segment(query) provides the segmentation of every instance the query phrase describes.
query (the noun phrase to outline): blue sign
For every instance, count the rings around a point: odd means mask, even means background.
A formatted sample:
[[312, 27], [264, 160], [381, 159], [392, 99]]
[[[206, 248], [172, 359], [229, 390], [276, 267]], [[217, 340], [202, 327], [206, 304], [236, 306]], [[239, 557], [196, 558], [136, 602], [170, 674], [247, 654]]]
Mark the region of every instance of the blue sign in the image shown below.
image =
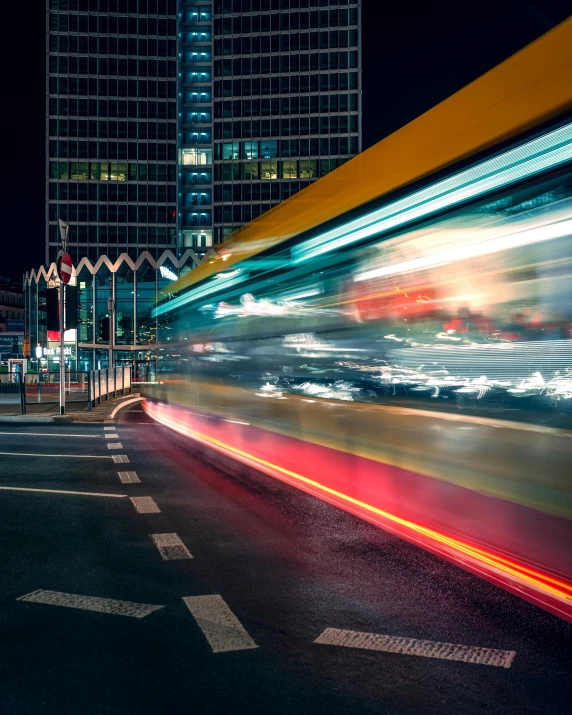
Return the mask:
[[6, 330], [9, 332], [24, 332], [24, 320], [20, 320], [6, 319]]
[[2, 360], [6, 360], [9, 356], [10, 357], [18, 355], [18, 336], [10, 336], [4, 335], [0, 333], [0, 354], [2, 354]]

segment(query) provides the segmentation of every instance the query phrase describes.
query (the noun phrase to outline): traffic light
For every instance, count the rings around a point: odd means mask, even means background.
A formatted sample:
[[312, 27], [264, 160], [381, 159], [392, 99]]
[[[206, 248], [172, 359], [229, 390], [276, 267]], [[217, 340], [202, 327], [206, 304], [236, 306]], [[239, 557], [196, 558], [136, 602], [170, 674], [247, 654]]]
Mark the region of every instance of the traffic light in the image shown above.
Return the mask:
[[110, 333], [110, 318], [107, 316], [98, 320], [98, 342], [109, 343]]
[[65, 303], [65, 330], [77, 329], [78, 325], [78, 306], [77, 301], [78, 291], [77, 287], [68, 285], [65, 290], [66, 294]]
[[48, 331], [60, 331], [59, 312], [59, 304], [58, 295], [59, 291], [56, 287], [55, 289], [48, 289], [46, 292], [46, 304], [47, 326]]

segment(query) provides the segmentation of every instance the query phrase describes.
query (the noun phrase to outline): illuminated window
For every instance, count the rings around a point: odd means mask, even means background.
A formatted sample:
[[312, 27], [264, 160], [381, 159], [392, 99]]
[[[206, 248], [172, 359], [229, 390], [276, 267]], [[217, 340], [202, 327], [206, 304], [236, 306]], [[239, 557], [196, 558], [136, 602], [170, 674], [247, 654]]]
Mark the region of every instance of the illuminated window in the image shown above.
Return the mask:
[[68, 163], [64, 162], [50, 161], [50, 179], [68, 179]]
[[100, 163], [99, 166], [99, 177], [98, 175], [99, 180], [104, 180], [106, 181], [110, 179], [109, 171], [109, 167], [108, 163]]
[[300, 178], [313, 178], [317, 177], [317, 160], [300, 160]]
[[222, 146], [222, 159], [225, 160], [234, 159], [238, 159], [239, 157], [240, 146], [239, 142], [233, 142], [229, 143], [224, 143]]
[[294, 179], [298, 178], [297, 164], [297, 160], [290, 160], [281, 162], [282, 167], [281, 174], [281, 178], [286, 179]]
[[111, 166], [110, 180], [115, 181], [126, 181], [127, 177], [127, 163], [112, 163]]
[[243, 142], [243, 158], [250, 159], [254, 159], [259, 158], [259, 144], [257, 140], [252, 142]]
[[260, 178], [264, 180], [265, 179], [278, 179], [278, 162], [274, 161], [263, 161], [261, 163]]
[[205, 230], [195, 231], [183, 230], [183, 247], [187, 248], [198, 247], [211, 247], [213, 244], [213, 234], [212, 229], [203, 229]]
[[212, 149], [192, 148], [188, 148], [182, 150], [182, 161], [183, 165], [203, 165], [212, 164]]
[[246, 162], [242, 164], [242, 178], [246, 180], [251, 180], [259, 178], [259, 166], [258, 162]]
[[277, 141], [262, 141], [261, 144], [261, 158], [273, 158], [278, 156]]

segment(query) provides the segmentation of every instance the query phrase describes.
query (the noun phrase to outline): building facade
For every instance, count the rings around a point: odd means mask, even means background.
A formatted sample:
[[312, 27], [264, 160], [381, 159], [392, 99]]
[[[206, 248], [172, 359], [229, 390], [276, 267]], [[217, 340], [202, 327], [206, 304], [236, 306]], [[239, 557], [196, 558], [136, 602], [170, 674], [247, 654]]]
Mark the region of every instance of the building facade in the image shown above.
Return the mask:
[[180, 253], [187, 248], [202, 250], [222, 241], [224, 237], [361, 151], [360, 0], [184, 0], [47, 0], [48, 57], [47, 78], [46, 263], [53, 261], [59, 249], [58, 217], [70, 224], [70, 251], [76, 264], [83, 256], [95, 260], [105, 253], [111, 260], [124, 252], [137, 256], [143, 249], [158, 257], [167, 248]]
[[360, 2], [356, 0], [214, 0], [213, 15], [213, 126], [214, 140], [213, 163], [213, 223], [215, 244], [236, 229], [302, 189], [361, 151], [361, 103]]
[[[70, 360], [77, 370], [127, 359], [126, 354], [148, 355], [154, 348], [157, 332], [147, 334], [148, 317], [141, 323], [144, 302], [154, 306], [160, 282], [201, 262], [233, 231], [323, 176], [361, 151], [361, 113], [360, 0], [47, 0], [47, 48], [46, 265], [51, 268], [26, 276], [26, 333], [32, 361], [37, 349], [51, 369], [56, 364], [45, 323], [45, 292], [54, 283], [56, 258], [60, 245], [58, 218], [70, 224], [68, 249], [77, 270], [79, 328], [75, 336], [68, 335]], [[142, 285], [141, 266], [150, 266], [156, 291]], [[114, 299], [114, 312], [109, 316], [107, 297]]]
[[[157, 361], [161, 359], [160, 342], [167, 344], [172, 331], [169, 321], [152, 317], [152, 311], [168, 286], [209, 257], [209, 251], [203, 258], [190, 249], [186, 249], [179, 258], [169, 249], [156, 257], [146, 250], [136, 256], [123, 253], [116, 260], [102, 254], [94, 263], [87, 257], [81, 259], [70, 282], [72, 290], [66, 289], [65, 311], [76, 311], [78, 327], [64, 331], [66, 364], [72, 372], [107, 368], [111, 366], [131, 366], [134, 378], [139, 380], [152, 379]], [[53, 262], [47, 269], [43, 266], [24, 275], [25, 323], [26, 344], [28, 348], [29, 370], [57, 372], [59, 368], [59, 331], [48, 329], [48, 291], [58, 291], [57, 265]]]
[[145, 249], [156, 257], [167, 248], [177, 248], [177, 0], [47, 0], [47, 38], [48, 43], [47, 94], [46, 265], [54, 260], [60, 247], [57, 219], [61, 218], [70, 224], [70, 251], [75, 264], [84, 256], [94, 260], [103, 253], [113, 260], [124, 251], [136, 256]]
[[2, 286], [2, 279], [0, 276], [0, 367], [4, 366], [9, 358], [17, 358], [22, 356], [24, 349], [23, 345], [24, 341], [24, 305], [22, 293], [19, 293], [9, 290], [7, 286]]

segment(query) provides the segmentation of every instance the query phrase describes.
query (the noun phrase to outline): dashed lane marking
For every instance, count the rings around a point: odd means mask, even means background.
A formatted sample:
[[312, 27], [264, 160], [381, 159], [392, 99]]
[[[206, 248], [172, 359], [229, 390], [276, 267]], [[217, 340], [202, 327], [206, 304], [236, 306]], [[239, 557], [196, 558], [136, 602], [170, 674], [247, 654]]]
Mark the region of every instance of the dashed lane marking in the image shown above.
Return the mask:
[[90, 496], [116, 498], [127, 498], [126, 494], [97, 493], [81, 491], [60, 490], [33, 488], [16, 487], [6, 486], [0, 486], [0, 490], [9, 491], [34, 492], [43, 493]]
[[433, 658], [499, 667], [510, 668], [517, 652], [496, 649], [445, 643], [418, 639], [327, 628], [314, 642], [318, 644], [332, 645], [344, 647], [363, 649]]
[[12, 431], [1, 431], [0, 435], [9, 435], [13, 437], [22, 436], [40, 436], [53, 437], [64, 438], [68, 437], [77, 438], [100, 438], [101, 435], [83, 434], [49, 433], [22, 432]]
[[193, 558], [185, 545], [176, 533], [164, 533], [160, 534], [150, 534], [161, 555], [164, 560], [174, 560], [191, 559]]
[[116, 449], [123, 449], [123, 447], [122, 443], [118, 442], [115, 442], [111, 443], [107, 443], [108, 450], [109, 449], [111, 450]]
[[130, 461], [128, 456], [126, 455], [111, 455], [112, 459], [113, 459], [114, 463], [129, 463]]
[[92, 611], [114, 615], [126, 616], [140, 619], [164, 607], [162, 606], [124, 601], [66, 593], [48, 590], [39, 590], [18, 598], [17, 600], [34, 603], [72, 608], [76, 609]]
[[109, 432], [104, 434], [105, 439], [116, 439], [120, 436], [115, 432], [116, 433], [109, 433]]
[[153, 513], [161, 513], [159, 508], [152, 497], [130, 497], [130, 499], [138, 513], [146, 514]]
[[107, 459], [111, 458], [111, 455], [85, 455], [63, 454], [55, 454], [33, 453], [7, 452], [0, 452], [0, 455], [4, 455], [26, 457], [32, 457], [36, 458], [40, 457], [45, 458], [63, 458], [92, 459]]
[[118, 473], [119, 477], [122, 483], [140, 483], [140, 479], [135, 471], [122, 471]]
[[183, 597], [184, 601], [210, 645], [213, 653], [251, 649], [258, 647], [246, 631], [220, 595], [205, 595], [206, 596]]

